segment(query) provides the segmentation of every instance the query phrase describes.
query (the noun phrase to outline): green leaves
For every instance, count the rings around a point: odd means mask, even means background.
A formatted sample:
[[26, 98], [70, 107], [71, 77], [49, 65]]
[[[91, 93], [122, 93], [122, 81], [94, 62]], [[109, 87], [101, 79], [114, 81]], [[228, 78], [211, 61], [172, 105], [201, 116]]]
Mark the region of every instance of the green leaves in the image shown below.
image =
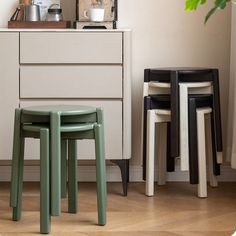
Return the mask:
[[[224, 9], [227, 5], [227, 4], [231, 2], [235, 2], [235, 0], [215, 0], [213, 8], [208, 12], [205, 18], [205, 21], [203, 22], [207, 23], [207, 22], [212, 15], [218, 10], [220, 10]], [[206, 2], [206, 0], [186, 0], [185, 5], [185, 10], [188, 11], [192, 11], [197, 9], [199, 5], [205, 4]]]
[[196, 10], [199, 5], [201, 4], [205, 4], [206, 2], [206, 0], [187, 0], [185, 4], [185, 10], [188, 11]]

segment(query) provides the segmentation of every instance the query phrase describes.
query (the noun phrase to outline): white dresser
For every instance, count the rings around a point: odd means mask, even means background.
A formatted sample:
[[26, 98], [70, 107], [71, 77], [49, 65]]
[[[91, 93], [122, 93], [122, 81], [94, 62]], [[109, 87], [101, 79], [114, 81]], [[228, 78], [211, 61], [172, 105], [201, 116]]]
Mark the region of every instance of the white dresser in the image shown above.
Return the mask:
[[[131, 46], [131, 34], [129, 30], [75, 30], [25, 30], [21, 31], [13, 30], [4, 30], [0, 31], [0, 79], [1, 83], [0, 92], [0, 106], [1, 114], [0, 131], [0, 160], [11, 160], [14, 110], [18, 106], [22, 107], [35, 105], [56, 104], [76, 104], [89, 105], [103, 108], [104, 112], [106, 147], [106, 159], [112, 160], [118, 164], [124, 172], [122, 178], [128, 180], [128, 161], [131, 157], [131, 56], [130, 50]], [[83, 160], [89, 160], [94, 159], [94, 148], [93, 141], [78, 141], [78, 159]], [[39, 149], [37, 140], [28, 140], [26, 148], [26, 159], [35, 160], [39, 159]]]

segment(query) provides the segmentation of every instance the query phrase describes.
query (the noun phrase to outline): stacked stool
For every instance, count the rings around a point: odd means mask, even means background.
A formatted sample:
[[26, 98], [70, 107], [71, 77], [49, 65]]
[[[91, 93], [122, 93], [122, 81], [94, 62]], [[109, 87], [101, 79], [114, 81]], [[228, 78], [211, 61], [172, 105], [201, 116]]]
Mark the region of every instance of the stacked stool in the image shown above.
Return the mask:
[[44, 106], [32, 107], [20, 109], [16, 109], [15, 118], [13, 155], [11, 185], [11, 193], [10, 206], [13, 207], [13, 220], [18, 221], [21, 217], [21, 209], [23, 178], [24, 154], [24, 142], [25, 138], [40, 138], [40, 216], [40, 233], [50, 233], [50, 216], [59, 216], [61, 212], [61, 196], [65, 196], [66, 186], [67, 172], [67, 147], [66, 145], [68, 140], [68, 195], [69, 213], [77, 213], [77, 163], [76, 140], [85, 139], [95, 139], [96, 161], [97, 191], [98, 207], [98, 225], [106, 225], [106, 181], [105, 158], [103, 113], [101, 109], [91, 107], [79, 106], [59, 106]]
[[[195, 184], [199, 184], [198, 163], [197, 152], [198, 148], [196, 140], [197, 140], [197, 130], [193, 133], [189, 133], [188, 125], [193, 125], [192, 119], [193, 115], [189, 118], [188, 118], [192, 113], [196, 114], [196, 108], [201, 108], [203, 114], [212, 113], [212, 148], [213, 152], [212, 159], [214, 174], [219, 176], [220, 172], [220, 168], [219, 166], [222, 162], [222, 147], [221, 126], [219, 96], [219, 86], [218, 71], [214, 69], [164, 68], [166, 69], [146, 69], [145, 73], [143, 95], [144, 99], [143, 106], [143, 142], [143, 176], [145, 180], [146, 174], [146, 154], [148, 154], [147, 145], [146, 129], [147, 125], [147, 112], [152, 109], [150, 103], [147, 102], [146, 96], [150, 96], [164, 94], [169, 94], [169, 106], [168, 111], [170, 117], [164, 117], [166, 118], [170, 128], [168, 130], [167, 139], [170, 149], [167, 147], [167, 171], [174, 171], [175, 161], [176, 157], [180, 157], [180, 169], [185, 171], [190, 169], [190, 183]], [[204, 98], [203, 94], [211, 94], [210, 97], [204, 96], [208, 103], [202, 104], [198, 100]], [[193, 106], [189, 106], [190, 100], [200, 105], [195, 107], [195, 112]], [[189, 98], [188, 94], [193, 94], [191, 98]], [[214, 186], [216, 181], [211, 181]], [[197, 126], [197, 121], [195, 118], [195, 123]], [[210, 179], [216, 179], [210, 177]], [[162, 180], [161, 182], [166, 182]]]

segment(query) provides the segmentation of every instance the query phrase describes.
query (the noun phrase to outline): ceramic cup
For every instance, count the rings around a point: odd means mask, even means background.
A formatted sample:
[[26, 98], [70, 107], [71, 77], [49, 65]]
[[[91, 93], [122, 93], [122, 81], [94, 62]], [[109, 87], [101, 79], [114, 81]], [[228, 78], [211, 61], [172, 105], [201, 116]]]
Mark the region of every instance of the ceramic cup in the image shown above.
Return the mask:
[[104, 21], [104, 8], [90, 8], [88, 12], [86, 11], [85, 10], [84, 16], [88, 18], [89, 18], [90, 21], [95, 22], [100, 22]]

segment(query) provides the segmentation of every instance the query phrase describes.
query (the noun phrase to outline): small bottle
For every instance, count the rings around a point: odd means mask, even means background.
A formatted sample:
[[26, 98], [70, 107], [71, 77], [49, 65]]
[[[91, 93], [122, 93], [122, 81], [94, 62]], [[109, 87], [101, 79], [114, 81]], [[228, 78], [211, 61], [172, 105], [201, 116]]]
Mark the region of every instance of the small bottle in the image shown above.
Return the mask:
[[57, 21], [55, 22], [61, 21], [63, 20], [62, 11], [62, 10], [63, 9], [59, 8], [59, 4], [53, 4], [49, 7], [48, 12], [46, 17], [46, 21]]

